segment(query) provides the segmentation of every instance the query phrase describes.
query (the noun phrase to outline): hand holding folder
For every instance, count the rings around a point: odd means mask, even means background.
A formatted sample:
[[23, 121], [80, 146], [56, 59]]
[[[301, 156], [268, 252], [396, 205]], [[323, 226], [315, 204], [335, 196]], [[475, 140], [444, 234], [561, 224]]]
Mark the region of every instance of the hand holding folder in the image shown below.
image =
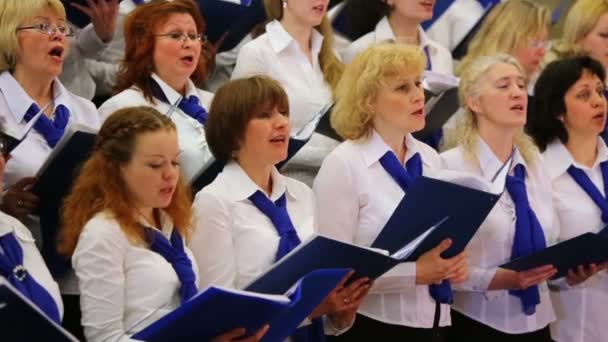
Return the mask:
[[134, 339], [151, 342], [158, 341], [178, 341], [182, 342], [195, 341], [207, 341], [212, 339], [236, 328], [245, 328], [245, 335], [249, 336], [256, 333], [270, 322], [270, 328], [263, 337], [263, 341], [281, 341], [288, 337], [319, 303], [340, 281], [349, 270], [326, 269], [311, 272], [303, 277], [288, 291], [279, 295], [265, 294], [229, 289], [213, 286], [200, 293], [173, 311], [133, 336]]

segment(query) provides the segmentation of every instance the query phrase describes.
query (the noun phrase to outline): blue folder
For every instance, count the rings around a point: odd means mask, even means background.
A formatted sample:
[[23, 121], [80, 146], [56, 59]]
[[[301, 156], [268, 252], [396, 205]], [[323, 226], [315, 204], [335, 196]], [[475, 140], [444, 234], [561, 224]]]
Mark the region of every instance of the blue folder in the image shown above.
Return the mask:
[[270, 323], [272, 328], [264, 337], [264, 341], [281, 341], [293, 333], [297, 327], [335, 287], [349, 270], [319, 270], [304, 276], [289, 297], [283, 296], [276, 296], [272, 298], [249, 292], [229, 290], [216, 287], [211, 287], [190, 300], [133, 336], [134, 339], [150, 342], [159, 342], [170, 341], [191, 342], [207, 341], [231, 330], [237, 328], [245, 328], [247, 336], [253, 334], [265, 325]]
[[[67, 18], [69, 22], [78, 27], [82, 28], [91, 23], [90, 17], [85, 14], [75, 7], [71, 6], [72, 2], [85, 7], [89, 7], [88, 6], [87, 0], [61, 0], [65, 8]], [[106, 0], [97, 0], [100, 1], [108, 1]], [[123, 0], [117, 0], [120, 2]]]
[[500, 194], [494, 194], [448, 182], [423, 176], [416, 179], [403, 198], [372, 245], [372, 247], [387, 250], [392, 254], [421, 235], [431, 227], [447, 217], [435, 230], [428, 235], [416, 249], [405, 261], [414, 261], [421, 255], [435, 247], [446, 238], [450, 238], [453, 243], [451, 247], [442, 253], [442, 257], [450, 258], [462, 252], [500, 197]]
[[96, 134], [79, 130], [69, 127], [70, 132], [66, 129], [65, 135], [55, 148], [43, 170], [39, 171], [36, 182], [31, 191], [39, 197], [40, 203], [38, 210], [43, 238], [41, 253], [53, 275], [57, 277], [65, 273], [70, 267], [69, 260], [58, 254], [56, 242], [59, 228], [61, 207], [73, 184], [83, 163], [87, 160], [94, 146]]
[[527, 256], [517, 258], [499, 267], [516, 271], [523, 271], [546, 265], [553, 265], [558, 271], [553, 279], [561, 278], [567, 275], [568, 270], [577, 268], [580, 265], [587, 266], [592, 263], [599, 264], [608, 261], [608, 238], [594, 233], [589, 232], [567, 240]]
[[281, 294], [286, 292], [292, 284], [305, 275], [317, 269], [338, 268], [349, 268], [354, 270], [355, 274], [351, 279], [356, 279], [362, 277], [377, 278], [398, 264], [400, 260], [373, 250], [363, 247], [339, 241], [320, 235], [316, 235], [303, 243], [283, 258], [273, 265], [271, 269], [248, 285], [245, 290], [271, 294]]
[[77, 342], [78, 340], [66, 331], [59, 325], [48, 318], [29, 301], [24, 298], [15, 288], [0, 279], [0, 319], [2, 330], [0, 333], [0, 340], [5, 341], [37, 341], [60, 342]]

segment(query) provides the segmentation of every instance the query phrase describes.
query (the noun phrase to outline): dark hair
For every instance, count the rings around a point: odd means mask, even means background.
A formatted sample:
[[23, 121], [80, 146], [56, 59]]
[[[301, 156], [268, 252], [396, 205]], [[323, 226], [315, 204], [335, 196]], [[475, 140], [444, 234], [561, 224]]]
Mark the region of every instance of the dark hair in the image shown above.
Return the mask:
[[350, 0], [346, 2], [344, 9], [347, 15], [347, 19], [346, 23], [348, 31], [348, 35], [353, 41], [364, 35], [374, 30], [374, 29], [377, 24], [383, 17], [388, 15], [392, 11], [392, 7], [387, 4], [386, 0]]
[[251, 119], [257, 116], [260, 112], [269, 108], [278, 107], [281, 112], [289, 113], [288, 96], [278, 82], [266, 76], [254, 76], [248, 78], [238, 79], [225, 83], [215, 94], [209, 110], [209, 116], [205, 126], [206, 140], [214, 157], [219, 161], [226, 162], [232, 158], [233, 153], [239, 149], [248, 124]]
[[541, 151], [545, 150], [548, 144], [558, 137], [562, 143], [568, 142], [568, 134], [565, 125], [559, 118], [566, 113], [565, 96], [566, 92], [580, 79], [584, 72], [590, 72], [604, 82], [606, 73], [602, 65], [597, 61], [587, 56], [578, 56], [555, 61], [546, 66], [535, 84], [533, 97], [529, 107], [527, 124], [526, 128], [529, 135], [531, 135]]
[[[153, 57], [156, 44], [155, 34], [158, 27], [167, 21], [172, 14], [179, 13], [189, 14], [195, 22], [198, 33], [204, 33], [206, 25], [196, 2], [192, 0], [180, 0], [170, 1], [158, 0], [139, 6], [126, 17], [124, 25], [125, 49], [124, 58], [119, 67], [114, 94], [135, 86], [142, 90], [144, 97], [150, 102], [155, 103], [152, 93], [152, 82], [150, 78], [155, 69]], [[198, 85], [205, 81], [209, 67], [209, 60], [215, 59], [208, 43], [202, 43], [201, 52], [197, 66], [190, 78], [194, 84]]]

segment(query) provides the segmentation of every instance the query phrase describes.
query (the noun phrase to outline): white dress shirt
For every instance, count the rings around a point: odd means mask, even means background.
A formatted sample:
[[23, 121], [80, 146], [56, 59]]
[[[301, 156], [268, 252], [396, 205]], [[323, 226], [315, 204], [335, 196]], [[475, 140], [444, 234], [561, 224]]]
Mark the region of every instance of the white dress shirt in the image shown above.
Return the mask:
[[[46, 290], [56, 303], [60, 319], [63, 315], [63, 305], [58, 285], [54, 280], [51, 275], [35, 244], [34, 238], [27, 228], [18, 220], [0, 211], [0, 237], [9, 234], [14, 234], [23, 251], [23, 265], [32, 278]], [[0, 246], [0, 254], [5, 253]], [[0, 283], [3, 281], [0, 278]]]
[[[547, 326], [555, 317], [546, 282], [539, 285], [540, 297], [540, 304], [536, 306], [536, 313], [528, 316], [523, 313], [521, 299], [509, 294], [508, 290], [487, 290], [499, 266], [510, 261], [516, 222], [515, 206], [507, 190], [503, 194], [468, 245], [467, 250], [470, 276], [465, 282], [455, 285], [453, 309], [468, 317], [499, 331], [510, 334], [518, 334], [536, 331]], [[513, 167], [522, 163], [526, 169], [526, 185], [529, 202], [541, 225], [548, 245], [552, 245], [556, 240], [559, 230], [554, 215], [551, 197], [551, 187], [544, 169], [542, 158], [539, 154], [533, 165], [528, 165], [517, 150], [514, 155]], [[494, 175], [503, 164], [495, 155], [486, 143], [480, 138], [476, 153], [479, 161], [472, 161], [465, 156], [461, 146], [440, 154], [445, 168], [449, 170], [465, 171], [490, 181]]]
[[[43, 136], [33, 128], [22, 143], [13, 150], [5, 168], [4, 177], [5, 188], [10, 187], [24, 177], [34, 177], [52, 151]], [[8, 71], [0, 73], [0, 116], [5, 132], [23, 132], [27, 123], [24, 119], [24, 115], [34, 101]], [[70, 93], [57, 78], [53, 84], [54, 108], [62, 104], [70, 110], [70, 116], [68, 124], [81, 124], [98, 130], [100, 124], [100, 120], [93, 102]], [[32, 232], [37, 244], [42, 243], [38, 218], [31, 216], [24, 219], [25, 224]], [[37, 103], [38, 107], [43, 108], [47, 103]]]
[[[275, 20], [266, 25], [266, 32], [242, 47], [238, 54], [236, 66], [232, 75], [232, 79], [242, 78], [257, 75], [266, 75], [278, 81], [286, 92], [289, 100], [291, 135], [295, 135], [302, 128], [324, 107], [332, 101], [332, 92], [330, 86], [325, 82], [318, 58], [323, 42], [323, 37], [318, 31], [313, 30], [311, 38], [311, 46], [312, 64], [301, 50], [297, 42], [283, 27], [280, 22]], [[310, 185], [323, 159], [339, 142], [322, 135], [315, 133], [307, 144], [291, 159], [287, 168], [287, 174]]]
[[[82, 29], [77, 29], [75, 38], [69, 40], [70, 45], [70, 49], [63, 64], [63, 69], [59, 78], [66, 88], [73, 93], [89, 100], [93, 99], [95, 95], [96, 83], [86, 65], [86, 59], [98, 59], [103, 51], [109, 46], [109, 43], [104, 43], [97, 35], [92, 24], [89, 24]], [[110, 79], [105, 82], [113, 82], [115, 79]]]
[[[181, 283], [171, 264], [161, 255], [151, 250], [146, 246], [134, 243], [130, 241], [110, 212], [100, 212], [87, 222], [78, 240], [72, 259], [72, 264], [79, 281], [82, 323], [87, 341], [91, 342], [104, 341], [132, 341], [128, 336], [142, 329], [178, 307], [181, 302], [180, 291]], [[169, 216], [162, 212], [160, 232], [169, 240], [173, 229], [173, 224]], [[193, 265], [193, 270], [198, 279], [198, 268], [190, 251], [186, 246], [185, 250]], [[149, 227], [154, 227], [143, 220], [141, 223]]]
[[[375, 130], [370, 137], [357, 140], [348, 140], [339, 145], [325, 160], [314, 183], [314, 190], [317, 201], [317, 211], [318, 229], [323, 234], [347, 242], [365, 246], [370, 246], [382, 229], [405, 194], [402, 189], [380, 164], [379, 160], [390, 148]], [[376, 280], [367, 297], [360, 306], [359, 313], [384, 323], [423, 328], [433, 328], [435, 309], [435, 300], [429, 295], [429, 287], [425, 285], [416, 285], [416, 263], [410, 262], [401, 264]], [[421, 154], [423, 165], [423, 175], [433, 176], [440, 165], [440, 160], [436, 152], [428, 146], [407, 135], [404, 142], [407, 147], [406, 161], [417, 152]], [[449, 305], [441, 304], [440, 326], [450, 325]]]
[[455, 0], [445, 12], [432, 25], [426, 32], [429, 38], [433, 40], [452, 51], [453, 51], [481, 18], [484, 14], [484, 8], [478, 0]]
[[[349, 63], [360, 53], [375, 43], [380, 43], [388, 41], [396, 41], [397, 38], [391, 28], [387, 17], [383, 17], [377, 24], [374, 31], [370, 32], [356, 40], [344, 50], [342, 52], [342, 58], [345, 63]], [[453, 73], [453, 62], [451, 54], [445, 47], [434, 41], [428, 38], [424, 31], [420, 26], [419, 31], [420, 47], [424, 49], [428, 47], [428, 52], [430, 56], [431, 64], [431, 70], [435, 72], [452, 75]]]
[[[608, 150], [603, 140], [598, 137], [598, 155], [594, 165], [590, 168], [576, 163], [566, 147], [558, 140], [548, 145], [544, 155], [548, 173], [552, 186], [556, 217], [559, 222], [560, 229], [558, 242], [566, 240], [588, 232], [598, 232], [606, 225], [601, 219], [601, 211], [589, 196], [574, 180], [566, 171], [572, 164], [583, 170], [604, 197], [604, 183], [599, 163], [608, 160]], [[605, 328], [604, 314], [608, 305], [608, 277], [606, 271], [601, 271], [583, 283], [572, 287], [568, 286], [563, 279], [556, 284], [556, 288], [552, 287], [551, 296], [556, 312], [557, 320], [551, 324], [552, 338], [559, 342], [602, 342], [608, 340], [608, 333]]]
[[[199, 122], [185, 113], [180, 108], [175, 108], [171, 116], [171, 119], [177, 127], [178, 139], [181, 152], [180, 157], [183, 175], [187, 181], [195, 176], [211, 158], [212, 156], [205, 138], [204, 126]], [[154, 108], [163, 114], [167, 113], [171, 107], [178, 99], [181, 95], [155, 74], [152, 74], [152, 78], [158, 83], [161, 89], [170, 103], [166, 103], [154, 98], [155, 103], [149, 102], [138, 88], [132, 87], [121, 92], [107, 100], [98, 110], [103, 121], [112, 113], [122, 108], [136, 106], [149, 106]], [[208, 110], [213, 96], [213, 94], [197, 88], [190, 79], [186, 86], [186, 98], [193, 95], [199, 97], [200, 105]]]

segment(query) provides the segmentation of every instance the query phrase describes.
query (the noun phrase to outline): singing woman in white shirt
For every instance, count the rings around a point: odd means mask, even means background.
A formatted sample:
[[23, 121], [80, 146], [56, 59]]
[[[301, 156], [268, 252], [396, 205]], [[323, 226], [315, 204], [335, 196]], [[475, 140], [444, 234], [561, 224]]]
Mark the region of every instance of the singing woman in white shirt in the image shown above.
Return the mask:
[[358, 39], [346, 48], [342, 53], [344, 63], [349, 63], [360, 53], [372, 44], [389, 41], [401, 42], [418, 45], [426, 53], [427, 61], [425, 69], [444, 74], [453, 74], [453, 63], [451, 53], [443, 46], [427, 37], [420, 24], [424, 21], [431, 19], [433, 14], [434, 1], [392, 0], [352, 0], [347, 6], [353, 19], [358, 21], [355, 25], [368, 27], [362, 31], [367, 33]]
[[162, 113], [168, 113], [174, 104], [181, 98], [178, 107], [174, 109], [170, 117], [177, 127], [180, 146], [182, 153], [180, 159], [183, 169], [185, 179], [190, 180], [205, 164], [211, 157], [204, 135], [204, 125], [212, 94], [195, 87], [206, 78], [207, 62], [201, 52], [206, 41], [203, 35], [204, 22], [199, 9], [195, 2], [186, 0], [156, 1], [139, 6], [125, 19], [125, 56], [117, 78], [116, 95], [106, 101], [98, 110], [103, 119], [118, 109], [131, 106], [150, 105]]
[[[286, 158], [289, 135], [289, 107], [286, 93], [277, 82], [265, 76], [255, 76], [228, 82], [217, 91], [211, 107], [209, 123], [206, 132], [211, 149], [216, 159], [227, 163], [223, 170], [214, 181], [197, 194], [194, 203], [196, 229], [189, 246], [192, 250], [200, 269], [201, 285], [216, 284], [240, 289], [262, 274], [274, 263], [295, 246], [315, 233], [314, 210], [315, 203], [313, 193], [305, 184], [280, 174], [274, 165]], [[344, 287], [339, 285], [311, 315], [312, 319], [328, 314], [318, 327], [331, 335], [340, 333], [351, 325], [358, 306], [370, 287], [367, 279], [361, 278]], [[263, 202], [267, 202], [271, 207], [284, 210], [290, 224], [279, 223], [275, 220], [271, 211], [266, 211]], [[313, 335], [319, 337], [308, 341], [322, 341], [323, 336]], [[301, 329], [314, 329], [314, 325]], [[294, 337], [302, 332], [299, 328]]]
[[[243, 46], [239, 51], [232, 79], [256, 75], [266, 75], [279, 81], [289, 97], [290, 111], [291, 135], [294, 135], [322, 109], [332, 101], [332, 94], [342, 72], [343, 67], [335, 53], [333, 46], [334, 39], [331, 24], [326, 14], [329, 0], [270, 0], [265, 2], [265, 7], [271, 21], [264, 27], [266, 32]], [[337, 145], [336, 141], [319, 134], [313, 134], [311, 140], [286, 165], [286, 174], [311, 185], [324, 157]]]
[[[552, 185], [555, 214], [560, 226], [558, 241], [566, 240], [588, 232], [601, 232], [608, 222], [608, 203], [605, 190], [608, 180], [608, 148], [599, 136], [605, 126], [607, 107], [604, 91], [605, 72], [601, 63], [588, 57], [573, 57], [551, 63], [544, 69], [536, 84], [533, 109], [529, 118], [528, 129], [543, 153], [549, 179]], [[555, 308], [557, 319], [551, 326], [552, 339], [559, 342], [599, 342], [608, 340], [603, 313], [608, 303], [608, 279], [604, 265], [580, 265], [577, 269], [571, 270], [566, 278], [555, 282], [551, 295]]]
[[[346, 140], [327, 157], [314, 184], [314, 190], [318, 204], [317, 211], [320, 233], [351, 243], [367, 246], [372, 244], [407, 191], [394, 173], [414, 177], [422, 175], [433, 176], [440, 166], [440, 158], [433, 149], [412, 137], [411, 133], [424, 128], [424, 97], [420, 80], [426, 63], [424, 54], [419, 48], [409, 45], [381, 44], [370, 48], [359, 55], [347, 67], [338, 87], [336, 107], [331, 117], [331, 124]], [[397, 336], [418, 341], [444, 341], [445, 327], [450, 325], [449, 304], [449, 298], [442, 296], [446, 291], [440, 291], [432, 296], [429, 285], [440, 283], [448, 279], [454, 282], [462, 281], [468, 275], [463, 253], [451, 259], [443, 259], [438, 255], [450, 246], [450, 242], [446, 240], [433, 250], [423, 255], [417, 261], [402, 264], [376, 280], [367, 297], [361, 305], [354, 327], [345, 335], [344, 340], [393, 340]], [[396, 169], [384, 168], [390, 161]]]
[[[175, 124], [168, 118], [151, 107], [130, 107], [115, 112], [105, 122], [99, 132], [92, 155], [84, 165], [64, 206], [60, 251], [70, 257], [79, 282], [82, 322], [87, 341], [131, 341], [130, 336], [174, 309], [197, 293], [198, 283], [198, 268], [186, 243], [191, 233], [192, 217], [189, 190], [180, 177], [179, 149]], [[223, 336], [220, 341], [230, 340]]]
[[445, 146], [454, 148], [441, 154], [445, 169], [465, 171], [490, 181], [503, 164], [513, 155], [512, 167], [506, 180], [506, 189], [471, 241], [467, 249], [471, 272], [469, 279], [456, 287], [452, 312], [453, 326], [450, 338], [454, 341], [476, 340], [507, 341], [551, 341], [548, 324], [556, 318], [545, 281], [557, 272], [552, 265], [548, 265], [519, 273], [498, 267], [513, 259], [542, 249], [554, 243], [558, 234], [551, 197], [551, 188], [540, 154], [530, 138], [522, 132], [526, 120], [527, 100], [525, 72], [513, 57], [503, 54], [490, 57], [481, 57], [473, 61], [468, 69], [463, 72], [459, 92], [464, 114], [454, 127], [446, 131]]

